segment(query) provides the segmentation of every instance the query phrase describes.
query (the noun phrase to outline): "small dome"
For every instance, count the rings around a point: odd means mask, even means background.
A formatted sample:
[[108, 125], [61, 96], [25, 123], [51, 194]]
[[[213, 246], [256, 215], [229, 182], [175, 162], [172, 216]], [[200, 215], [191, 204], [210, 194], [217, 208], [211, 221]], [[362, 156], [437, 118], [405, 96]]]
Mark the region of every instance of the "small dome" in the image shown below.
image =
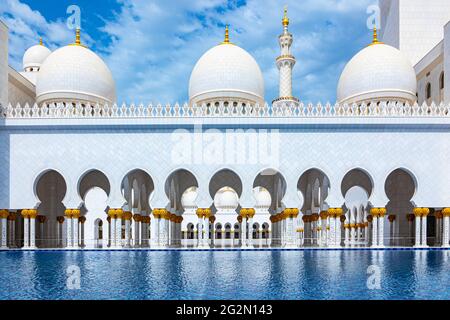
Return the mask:
[[256, 207], [267, 208], [269, 208], [271, 206], [272, 200], [270, 193], [266, 188], [260, 187], [258, 187], [254, 189], [254, 196], [256, 200]]
[[340, 103], [358, 103], [376, 101], [399, 101], [413, 103], [416, 99], [417, 82], [415, 71], [413, 67], [406, 56], [396, 48], [380, 43], [374, 43], [361, 51], [355, 56], [351, 60], [346, 66], [340, 78], [337, 93], [337, 98]]
[[[25, 53], [23, 57], [23, 69], [26, 71], [31, 71], [30, 68], [35, 68], [39, 69], [48, 57], [52, 52], [46, 47], [43, 45], [37, 45], [30, 47]], [[32, 71], [36, 71], [38, 70], [34, 70]]]
[[190, 187], [192, 188], [188, 188], [183, 194], [181, 198], [181, 201], [183, 208], [189, 208], [196, 207], [196, 203], [195, 202], [198, 196], [197, 187]]
[[236, 210], [239, 205], [239, 198], [235, 190], [229, 187], [224, 187], [217, 192], [214, 198], [214, 204], [217, 209], [227, 209]]
[[79, 45], [69, 45], [55, 51], [47, 58], [42, 66], [37, 79], [36, 94], [38, 103], [65, 102], [69, 101], [94, 103], [106, 103], [111, 104], [116, 102], [116, 94], [115, 83], [111, 72], [102, 59], [86, 47]]
[[189, 85], [189, 94], [190, 102], [199, 104], [209, 102], [213, 102], [218, 100], [229, 99], [246, 102], [263, 104], [264, 100], [264, 81], [262, 73], [259, 66], [255, 60], [248, 52], [233, 44], [229, 43], [225, 43], [214, 47], [208, 51], [199, 59], [192, 72]]

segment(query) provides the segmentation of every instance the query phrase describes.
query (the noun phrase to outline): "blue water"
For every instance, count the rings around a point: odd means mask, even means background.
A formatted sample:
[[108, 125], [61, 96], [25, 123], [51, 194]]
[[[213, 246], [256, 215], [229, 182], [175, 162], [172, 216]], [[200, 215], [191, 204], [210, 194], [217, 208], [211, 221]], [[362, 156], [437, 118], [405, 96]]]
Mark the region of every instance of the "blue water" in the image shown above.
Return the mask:
[[[392, 299], [450, 299], [450, 251], [409, 251], [305, 251], [285, 252], [281, 251], [247, 252], [153, 252], [144, 251], [110, 252], [0, 252], [0, 299], [212, 299]], [[71, 266], [78, 266], [81, 273], [79, 290], [68, 290], [66, 269]], [[371, 265], [379, 267], [381, 289], [369, 289], [367, 285], [367, 268]]]

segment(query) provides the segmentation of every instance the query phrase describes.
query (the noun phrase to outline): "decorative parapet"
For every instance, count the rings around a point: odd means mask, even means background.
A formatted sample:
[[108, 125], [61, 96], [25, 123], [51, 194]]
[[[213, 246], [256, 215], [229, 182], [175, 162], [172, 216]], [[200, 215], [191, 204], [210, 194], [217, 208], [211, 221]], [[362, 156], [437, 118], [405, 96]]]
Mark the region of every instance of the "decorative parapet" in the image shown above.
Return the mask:
[[222, 117], [239, 118], [336, 118], [340, 117], [363, 118], [375, 117], [384, 118], [431, 117], [450, 118], [450, 105], [439, 104], [421, 105], [416, 104], [410, 105], [402, 103], [386, 102], [356, 105], [338, 104], [309, 104], [279, 103], [272, 105], [266, 104], [262, 106], [235, 102], [220, 101], [212, 105], [203, 105], [199, 106], [186, 104], [164, 105], [119, 105], [94, 105], [75, 103], [64, 103], [36, 105], [31, 106], [27, 104], [23, 106], [19, 105], [13, 106], [11, 104], [6, 107], [0, 106], [0, 117], [5, 119], [29, 119], [70, 118], [74, 119], [89, 118], [218, 118]]

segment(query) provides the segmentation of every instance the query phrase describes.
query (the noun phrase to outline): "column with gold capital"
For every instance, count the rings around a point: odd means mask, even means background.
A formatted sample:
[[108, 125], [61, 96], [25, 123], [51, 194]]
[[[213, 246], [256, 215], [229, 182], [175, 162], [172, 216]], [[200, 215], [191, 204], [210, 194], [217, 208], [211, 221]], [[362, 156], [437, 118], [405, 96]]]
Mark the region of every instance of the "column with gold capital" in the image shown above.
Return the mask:
[[244, 248], [247, 246], [247, 224], [248, 210], [244, 208], [240, 210], [240, 217], [242, 218], [241, 229], [241, 247]]
[[31, 209], [30, 211], [29, 209], [30, 225], [30, 248], [36, 248], [36, 218], [38, 215], [38, 214], [37, 210], [33, 209]]
[[248, 208], [247, 210], [248, 228], [248, 233], [247, 246], [248, 248], [252, 248], [254, 247], [253, 238], [253, 231], [254, 227], [253, 223], [253, 219], [256, 213], [256, 210], [253, 208]]
[[134, 214], [133, 218], [134, 234], [134, 245], [135, 247], [139, 247], [140, 245], [140, 227], [141, 215], [139, 214]]
[[378, 208], [379, 215], [378, 216], [378, 247], [384, 247], [384, 224], [385, 218], [387, 211], [385, 208]]
[[79, 233], [80, 235], [79, 228], [79, 219], [81, 214], [79, 209], [73, 209], [72, 212], [73, 233], [73, 247], [75, 248], [79, 248], [80, 244]]
[[65, 209], [65, 219], [67, 227], [66, 230], [66, 245], [68, 248], [72, 248], [73, 246], [73, 228], [72, 211], [71, 209], [67, 209], [66, 211]]
[[125, 245], [126, 247], [130, 247], [131, 245], [131, 221], [133, 216], [131, 212], [125, 212], [124, 211], [123, 218], [125, 221]]
[[420, 247], [421, 245], [421, 225], [422, 227], [421, 220], [422, 212], [421, 208], [414, 208], [413, 213], [415, 217], [415, 243], [414, 247]]
[[286, 232], [285, 247], [288, 248], [294, 248], [296, 247], [295, 234], [296, 230], [294, 222], [294, 220], [298, 217], [299, 213], [299, 209], [297, 208], [286, 208], [284, 211], [284, 217], [286, 220]]
[[153, 217], [153, 222], [151, 225], [151, 229], [152, 233], [151, 236], [151, 246], [156, 248], [160, 246], [160, 230], [161, 216], [163, 211], [160, 209], [155, 209], [152, 211]]
[[205, 216], [202, 208], [198, 208], [196, 211], [196, 214], [198, 218], [197, 225], [197, 245], [198, 247], [202, 247], [203, 245], [203, 223]]
[[427, 242], [427, 216], [428, 216], [430, 212], [429, 208], [422, 208], [422, 223], [421, 232], [422, 230], [421, 239], [421, 246], [424, 247], [428, 247]]
[[24, 223], [24, 248], [29, 248], [30, 246], [30, 237], [29, 239], [30, 231], [30, 221], [29, 210], [27, 209], [23, 209], [25, 210], [21, 210], [21, 216], [23, 217]]
[[379, 209], [380, 208], [373, 208], [370, 210], [370, 214], [372, 217], [372, 242], [371, 246], [373, 247], [377, 247], [379, 242], [378, 235], [378, 218], [380, 214]]
[[124, 213], [123, 209], [119, 208], [117, 209], [116, 210], [116, 230], [115, 234], [116, 238], [116, 246], [120, 248], [123, 244], [122, 229], [122, 222]]
[[7, 234], [8, 234], [7, 230], [7, 226], [8, 220], [7, 219], [9, 215], [9, 212], [6, 210], [0, 210], [1, 229], [1, 242], [0, 247], [2, 248], [6, 248], [8, 243], [7, 238]]
[[115, 209], [110, 209], [108, 210], [109, 228], [109, 242], [110, 248], [113, 248], [117, 246], [116, 239], [117, 239], [116, 234], [117, 229], [116, 226], [116, 222], [117, 218], [116, 211]]

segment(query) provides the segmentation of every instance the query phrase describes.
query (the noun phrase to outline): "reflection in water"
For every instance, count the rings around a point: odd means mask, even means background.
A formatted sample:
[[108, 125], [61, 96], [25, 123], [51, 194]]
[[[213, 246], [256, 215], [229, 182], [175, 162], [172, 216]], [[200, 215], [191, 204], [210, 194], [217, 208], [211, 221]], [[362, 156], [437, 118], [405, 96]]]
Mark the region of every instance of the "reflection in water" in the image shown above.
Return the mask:
[[[450, 299], [450, 281], [449, 251], [407, 251], [306, 251], [284, 252], [280, 251], [252, 252], [148, 252], [142, 251], [120, 252], [0, 252], [0, 299]], [[67, 278], [66, 269], [73, 264], [81, 269], [81, 290], [69, 290], [66, 285]], [[372, 265], [379, 266], [381, 273], [381, 290], [370, 290], [367, 285], [367, 268]]]

